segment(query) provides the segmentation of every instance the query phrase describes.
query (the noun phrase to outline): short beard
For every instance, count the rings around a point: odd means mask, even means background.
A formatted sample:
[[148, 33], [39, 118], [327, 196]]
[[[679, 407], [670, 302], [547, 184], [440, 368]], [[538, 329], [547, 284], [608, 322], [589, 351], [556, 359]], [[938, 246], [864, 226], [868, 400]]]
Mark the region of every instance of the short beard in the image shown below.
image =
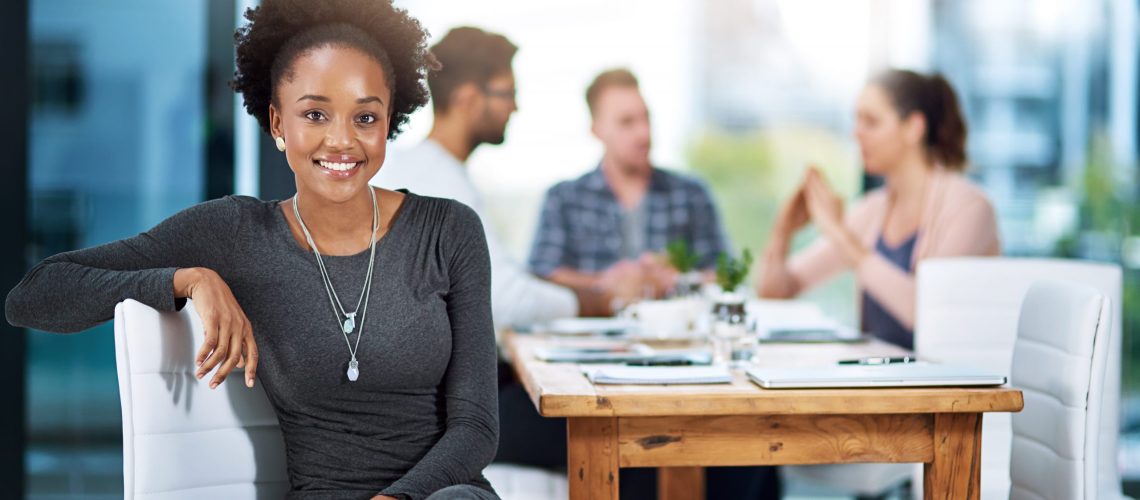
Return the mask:
[[472, 141], [472, 148], [476, 147], [482, 144], [501, 145], [505, 140], [505, 130], [507, 122], [498, 125], [494, 124], [494, 121], [488, 108], [484, 108], [479, 124], [473, 134]]
[[505, 129], [501, 129], [497, 131], [485, 130], [477, 131], [472, 140], [472, 146], [476, 147], [482, 144], [501, 145], [505, 140]]

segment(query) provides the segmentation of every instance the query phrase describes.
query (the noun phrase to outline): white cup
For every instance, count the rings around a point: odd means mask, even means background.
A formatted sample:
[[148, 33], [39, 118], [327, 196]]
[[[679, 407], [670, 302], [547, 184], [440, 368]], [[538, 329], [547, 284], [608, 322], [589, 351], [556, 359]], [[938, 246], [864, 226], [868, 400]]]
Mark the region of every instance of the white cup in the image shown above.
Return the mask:
[[664, 339], [689, 337], [705, 307], [704, 301], [696, 298], [643, 301], [630, 306], [630, 313], [637, 321], [641, 337]]

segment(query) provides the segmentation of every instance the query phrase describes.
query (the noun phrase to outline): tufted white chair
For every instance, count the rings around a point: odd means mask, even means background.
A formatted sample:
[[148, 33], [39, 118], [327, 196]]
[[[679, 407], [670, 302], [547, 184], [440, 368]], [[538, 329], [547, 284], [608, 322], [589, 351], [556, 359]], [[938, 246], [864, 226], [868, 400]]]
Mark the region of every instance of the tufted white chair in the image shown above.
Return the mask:
[[565, 473], [557, 473], [534, 467], [500, 463], [493, 463], [484, 470], [484, 475], [493, 486], [502, 500], [560, 500], [569, 498], [567, 477]]
[[[967, 363], [992, 372], [1009, 375], [1022, 302], [1030, 286], [1037, 281], [1052, 279], [1082, 284], [1097, 289], [1114, 304], [1122, 304], [1122, 274], [1119, 266], [1101, 263], [1056, 259], [1021, 258], [962, 257], [924, 260], [918, 267], [915, 348], [918, 358], [950, 363]], [[1116, 466], [1119, 423], [1122, 329], [1121, 308], [1115, 306], [1111, 317], [1106, 319], [1111, 337], [1100, 409], [1098, 490], [1102, 499], [1122, 498], [1120, 475]], [[981, 496], [983, 500], [1008, 498], [1010, 494], [1011, 413], [990, 413], [983, 418]], [[915, 491], [921, 492], [922, 473], [915, 474]]]
[[[1046, 279], [1057, 279], [1079, 283], [1096, 288], [1115, 304], [1122, 304], [1122, 273], [1117, 265], [1059, 259], [970, 257], [923, 260], [917, 268], [915, 351], [919, 358], [948, 363], [965, 363], [1009, 376], [1021, 302], [1032, 283]], [[1119, 428], [1122, 329], [1121, 308], [1116, 307], [1111, 316], [1111, 334], [1100, 413], [1098, 491], [1101, 499], [1122, 498], [1120, 477], [1116, 464]], [[922, 467], [903, 464], [844, 464], [783, 468], [788, 476], [852, 493], [870, 496], [878, 495], [908, 477], [912, 477], [914, 494], [920, 497], [922, 490]], [[1011, 414], [991, 413], [983, 418], [981, 494], [983, 500], [1008, 498], [1010, 493]]]
[[248, 390], [241, 373], [232, 374], [215, 390], [208, 389], [209, 377], [199, 380], [194, 377], [194, 356], [204, 337], [202, 324], [190, 301], [180, 312], [163, 314], [133, 299], [117, 304], [115, 315], [116, 358], [123, 422], [124, 495], [126, 499], [167, 500], [187, 500], [204, 498], [281, 499], [289, 489], [286, 472], [284, 445], [275, 414], [260, 386]]
[[1013, 426], [1010, 499], [1093, 500], [1098, 498], [1098, 441], [1107, 356], [1111, 346], [1111, 301], [1095, 288], [1067, 282], [1049, 280], [1034, 284], [1027, 293], [1021, 310], [1012, 363], [1011, 383], [1024, 392], [1025, 409], [1013, 416]]
[[[203, 339], [203, 327], [191, 301], [178, 313], [161, 313], [132, 299], [118, 304], [115, 311], [116, 359], [123, 419], [124, 497], [129, 500], [195, 500], [203, 498], [248, 499], [283, 499], [289, 488], [285, 465], [285, 450], [275, 414], [259, 384], [248, 390], [238, 369], [217, 390], [208, 389], [209, 377], [199, 381], [194, 375], [193, 358]], [[483, 472], [504, 500], [535, 500], [567, 498], [566, 476], [528, 467], [493, 464]]]

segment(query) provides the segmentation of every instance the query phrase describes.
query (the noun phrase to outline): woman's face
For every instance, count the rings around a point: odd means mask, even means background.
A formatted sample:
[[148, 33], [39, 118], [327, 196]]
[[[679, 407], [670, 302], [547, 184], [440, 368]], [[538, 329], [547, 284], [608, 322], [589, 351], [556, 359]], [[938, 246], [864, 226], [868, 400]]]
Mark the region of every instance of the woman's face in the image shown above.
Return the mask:
[[357, 49], [337, 46], [324, 46], [307, 51], [294, 61], [290, 73], [279, 82], [276, 91], [276, 103], [270, 106], [271, 131], [274, 137], [283, 137], [286, 145], [286, 158], [295, 175], [298, 192], [334, 202], [345, 202], [363, 191], [384, 162], [389, 125], [391, 91], [386, 81], [382, 67], [376, 60]]
[[860, 147], [862, 159], [866, 172], [873, 175], [886, 175], [893, 171], [897, 165], [906, 159], [910, 148], [918, 147], [914, 128], [922, 125], [915, 122], [922, 120], [915, 114], [905, 119], [900, 117], [898, 112], [885, 90], [877, 85], [871, 84], [864, 88], [857, 101], [855, 135]]

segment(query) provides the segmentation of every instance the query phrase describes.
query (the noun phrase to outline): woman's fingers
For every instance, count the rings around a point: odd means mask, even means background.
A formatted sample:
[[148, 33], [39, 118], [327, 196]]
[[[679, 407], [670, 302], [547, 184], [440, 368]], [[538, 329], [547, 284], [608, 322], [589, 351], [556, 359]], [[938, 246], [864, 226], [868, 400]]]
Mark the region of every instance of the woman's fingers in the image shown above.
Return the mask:
[[258, 352], [251, 327], [247, 326], [245, 337], [245, 368], [246, 386], [252, 388], [255, 382], [258, 362]]
[[251, 325], [229, 288], [216, 273], [204, 273], [206, 279], [196, 286], [190, 298], [194, 300], [205, 327], [205, 339], [196, 356], [197, 378], [202, 379], [209, 372], [216, 370], [210, 382], [210, 387], [215, 388], [222, 383], [235, 367], [241, 367], [247, 371], [246, 385], [251, 386], [255, 375], [257, 360], [256, 346], [253, 342]]
[[199, 370], [200, 376], [211, 371], [225, 361], [228, 355], [232, 335], [231, 326], [229, 319], [219, 322], [217, 341], [217, 345]]
[[210, 387], [215, 388], [225, 379], [241, 359], [241, 353], [242, 345], [245, 329], [245, 321], [239, 318], [231, 322], [228, 327], [227, 334], [222, 336], [230, 338], [227, 343], [228, 349], [224, 356], [219, 358], [221, 363], [211, 382]]
[[819, 194], [819, 190], [814, 178], [805, 186], [804, 195], [805, 207], [808, 208], [809, 212], [813, 210], [813, 206], [818, 202]]
[[201, 379], [208, 370], [204, 366], [206, 360], [211, 353], [215, 351], [218, 344], [219, 334], [216, 322], [208, 321], [204, 321], [204, 341], [196, 357], [196, 364], [197, 368], [196, 377]]

